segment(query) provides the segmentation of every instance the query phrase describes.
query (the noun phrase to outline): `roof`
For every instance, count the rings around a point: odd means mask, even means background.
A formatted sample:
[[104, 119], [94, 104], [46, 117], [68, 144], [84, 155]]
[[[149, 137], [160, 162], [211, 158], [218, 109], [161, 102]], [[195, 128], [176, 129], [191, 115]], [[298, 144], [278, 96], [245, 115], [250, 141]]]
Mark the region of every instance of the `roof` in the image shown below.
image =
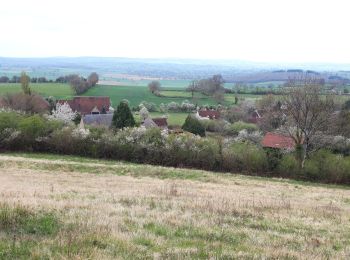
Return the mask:
[[280, 149], [293, 149], [295, 146], [294, 140], [290, 137], [279, 134], [268, 132], [264, 137], [261, 143], [263, 147], [275, 148]]
[[167, 119], [168, 118], [152, 118], [152, 119], [158, 127], [166, 127], [168, 126]]
[[147, 117], [142, 124], [144, 127], [149, 128], [153, 127], [157, 127], [157, 124], [149, 117]]
[[198, 111], [199, 116], [208, 118], [212, 119], [216, 119], [220, 118], [220, 114], [219, 111], [213, 110], [202, 110]]
[[147, 128], [152, 127], [157, 127], [164, 128], [168, 126], [166, 118], [152, 118], [152, 119], [148, 117], [149, 118], [146, 118], [142, 124], [144, 126]]
[[108, 97], [82, 97], [78, 96], [73, 98], [73, 100], [58, 100], [58, 102], [62, 104], [66, 102], [67, 102], [73, 111], [77, 111], [83, 115], [90, 114], [94, 110], [96, 111], [94, 112], [99, 112], [101, 113], [104, 107], [106, 112], [109, 111], [110, 103], [110, 98]]
[[113, 114], [88, 114], [84, 116], [83, 119], [84, 124], [90, 125], [105, 126], [110, 127], [112, 123]]

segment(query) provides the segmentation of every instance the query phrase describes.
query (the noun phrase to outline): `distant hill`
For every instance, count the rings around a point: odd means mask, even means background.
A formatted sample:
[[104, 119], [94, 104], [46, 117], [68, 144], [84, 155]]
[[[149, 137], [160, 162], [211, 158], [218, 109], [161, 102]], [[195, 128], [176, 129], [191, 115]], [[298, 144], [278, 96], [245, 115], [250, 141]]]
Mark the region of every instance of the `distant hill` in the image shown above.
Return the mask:
[[102, 75], [120, 74], [131, 75], [137, 75], [143, 77], [151, 77], [167, 79], [195, 79], [208, 77], [214, 74], [222, 74], [224, 78], [227, 82], [236, 82], [241, 81], [245, 82], [282, 81], [302, 71], [308, 71], [311, 73], [319, 73], [326, 78], [331, 75], [341, 77], [350, 78], [350, 64], [321, 64], [316, 63], [300, 64], [283, 64], [263, 63], [234, 60], [204, 60], [182, 59], [147, 59], [125, 58], [89, 57], [78, 57], [74, 58], [64, 57], [36, 58], [8, 58], [0, 57], [0, 76], [5, 75], [10, 76], [19, 74], [23, 70], [27, 71], [30, 76], [43, 76], [53, 79], [59, 76], [71, 73], [77, 73], [86, 75], [93, 71], [95, 71]]

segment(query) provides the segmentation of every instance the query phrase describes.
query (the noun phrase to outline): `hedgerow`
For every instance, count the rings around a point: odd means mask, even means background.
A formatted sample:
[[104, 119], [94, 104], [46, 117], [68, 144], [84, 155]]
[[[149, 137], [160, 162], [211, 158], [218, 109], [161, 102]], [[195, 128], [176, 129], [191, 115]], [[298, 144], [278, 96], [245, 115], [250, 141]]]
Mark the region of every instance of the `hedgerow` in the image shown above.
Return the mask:
[[29, 115], [18, 113], [14, 111], [1, 111], [0, 116], [0, 150], [7, 151], [28, 151], [65, 154], [126, 161], [176, 167], [186, 167], [217, 171], [238, 172], [253, 175], [282, 177], [331, 183], [350, 184], [350, 157], [346, 157], [327, 150], [321, 150], [314, 154], [306, 161], [304, 169], [300, 170], [293, 154], [280, 154], [271, 159], [271, 153], [259, 146], [254, 138], [201, 137], [188, 132], [177, 134], [170, 134], [166, 131], [155, 128], [147, 129], [143, 127], [128, 127], [116, 130], [96, 127], [82, 128], [74, 124], [66, 125], [59, 121], [38, 115]]

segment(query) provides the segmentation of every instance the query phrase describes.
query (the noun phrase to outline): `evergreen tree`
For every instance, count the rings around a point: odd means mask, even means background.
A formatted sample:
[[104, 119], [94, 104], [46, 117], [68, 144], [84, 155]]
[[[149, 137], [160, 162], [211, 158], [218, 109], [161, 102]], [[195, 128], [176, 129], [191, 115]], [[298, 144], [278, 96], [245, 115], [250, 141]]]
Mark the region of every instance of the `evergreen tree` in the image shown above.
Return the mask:
[[122, 101], [118, 106], [116, 110], [113, 115], [112, 124], [113, 127], [119, 129], [126, 127], [131, 127], [135, 126], [135, 121], [132, 113], [127, 103]]
[[194, 134], [202, 136], [202, 137], [205, 136], [205, 129], [203, 125], [199, 122], [199, 120], [190, 115], [188, 115], [188, 116], [185, 121], [185, 122], [182, 127], [183, 130], [190, 132]]

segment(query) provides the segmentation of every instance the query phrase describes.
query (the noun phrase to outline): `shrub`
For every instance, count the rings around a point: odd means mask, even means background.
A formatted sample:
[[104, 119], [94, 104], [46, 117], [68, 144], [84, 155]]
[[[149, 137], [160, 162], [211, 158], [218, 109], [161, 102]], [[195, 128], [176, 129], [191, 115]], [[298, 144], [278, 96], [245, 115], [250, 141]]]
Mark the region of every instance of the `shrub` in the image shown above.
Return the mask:
[[23, 118], [24, 117], [22, 114], [15, 112], [9, 112], [3, 111], [5, 112], [0, 112], [0, 133], [4, 131], [4, 130], [8, 128], [15, 129], [17, 128], [18, 124]]
[[223, 120], [200, 120], [201, 125], [202, 124], [206, 131], [213, 132], [223, 132], [225, 128], [225, 127], [228, 123]]
[[257, 131], [249, 133], [248, 132], [249, 131], [245, 130], [246, 129], [242, 130], [238, 133], [237, 137], [234, 138], [235, 141], [243, 142], [248, 141], [257, 145], [259, 145], [260, 144], [263, 137], [262, 136], [261, 132]]
[[258, 130], [258, 128], [255, 124], [247, 123], [246, 123], [242, 121], [238, 121], [234, 123], [225, 127], [225, 133], [228, 135], [238, 135], [239, 132], [243, 130], [247, 130], [248, 133], [251, 133]]
[[[64, 127], [65, 128], [58, 129], [53, 132], [48, 139], [44, 140], [44, 144], [43, 147], [45, 147], [45, 151], [56, 153], [67, 154], [74, 154], [84, 156], [95, 156], [94, 150], [95, 150], [93, 139], [89, 136], [81, 135], [75, 131], [79, 128], [72, 127], [74, 126]], [[61, 141], [64, 140], [64, 142]]]
[[188, 115], [182, 127], [183, 130], [187, 131], [196, 135], [203, 136], [205, 136], [205, 129], [202, 125], [197, 119], [190, 115]]
[[188, 133], [185, 133], [177, 135], [173, 134], [168, 137], [166, 141], [166, 153], [164, 156], [163, 164], [171, 166], [185, 166], [196, 167], [205, 169], [209, 170], [218, 169], [218, 165], [220, 158], [220, 147], [218, 143], [215, 139], [209, 138], [200, 138], [199, 136]]
[[230, 171], [234, 170], [239, 171], [245, 171], [249, 173], [261, 173], [266, 171], [268, 164], [267, 157], [265, 151], [257, 146], [251, 143], [247, 142], [238, 142], [230, 145], [224, 148], [222, 153], [223, 159], [223, 168]]
[[[18, 127], [19, 132], [20, 130], [21, 143], [17, 145], [22, 145], [26, 148], [33, 149], [35, 144], [41, 141], [41, 138], [48, 136], [50, 132], [51, 133], [62, 126], [60, 122], [55, 120], [49, 121], [38, 115], [33, 115], [35, 116], [30, 116], [23, 119], [19, 122]], [[63, 137], [60, 141], [65, 140]]]
[[157, 112], [158, 110], [157, 106], [155, 106], [157, 105], [151, 102], [142, 101], [139, 105], [139, 109], [140, 111], [142, 107], [144, 107], [150, 112]]
[[297, 177], [299, 174], [299, 165], [294, 155], [284, 155], [278, 164], [277, 167], [277, 172], [279, 176], [284, 177]]
[[189, 100], [184, 100], [181, 105], [181, 111], [186, 112], [193, 112], [191, 111], [195, 110], [196, 106], [188, 101]]
[[25, 118], [19, 122], [18, 128], [21, 132], [24, 137], [25, 138], [33, 140], [34, 139], [41, 136], [45, 136], [47, 128], [45, 127], [47, 126], [45, 120], [41, 117], [37, 115], [36, 115]]
[[180, 105], [178, 103], [174, 102], [171, 102], [167, 104], [167, 110], [169, 111], [176, 112], [180, 111]]
[[304, 173], [306, 178], [310, 180], [314, 180], [332, 183], [350, 183], [350, 157], [344, 157], [341, 155], [337, 155], [332, 153], [328, 150], [320, 150], [312, 155], [305, 163]]

